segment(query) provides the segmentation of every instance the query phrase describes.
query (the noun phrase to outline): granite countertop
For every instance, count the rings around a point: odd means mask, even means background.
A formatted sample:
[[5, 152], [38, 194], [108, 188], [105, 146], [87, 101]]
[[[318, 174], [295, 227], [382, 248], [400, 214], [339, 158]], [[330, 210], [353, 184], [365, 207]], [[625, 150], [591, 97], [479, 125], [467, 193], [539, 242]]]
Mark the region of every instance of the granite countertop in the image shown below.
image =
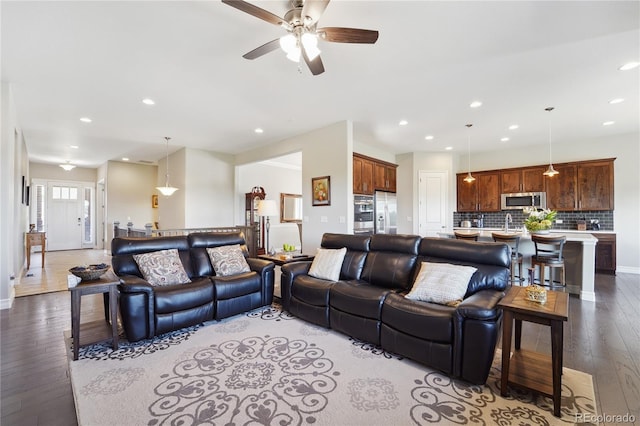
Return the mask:
[[[615, 234], [616, 232], [612, 230], [597, 230], [599, 231], [591, 230], [583, 230], [585, 231], [574, 229], [552, 229], [551, 232], [554, 233], [583, 233], [596, 234], [600, 233], [609, 234]], [[503, 231], [503, 228], [489, 227], [480, 228], [474, 227], [469, 228], [465, 227], [453, 227], [453, 230], [462, 230], [475, 231], [473, 232], [485, 230], [486, 231], [496, 232]], [[523, 227], [510, 227], [510, 231], [521, 231]]]
[[[597, 231], [558, 230], [551, 230], [549, 236], [558, 235], [566, 235], [567, 241], [586, 242], [596, 242], [598, 239], [591, 234], [599, 232]], [[444, 237], [454, 237], [453, 231], [457, 231], [470, 234], [479, 233], [479, 237], [486, 240], [492, 239], [492, 232], [504, 232], [502, 228], [465, 228], [455, 227], [451, 230], [446, 230], [438, 233], [439, 236]], [[509, 234], [517, 235], [521, 237], [521, 240], [531, 240], [531, 233], [524, 233], [520, 230], [514, 229], [513, 231], [509, 230]]]

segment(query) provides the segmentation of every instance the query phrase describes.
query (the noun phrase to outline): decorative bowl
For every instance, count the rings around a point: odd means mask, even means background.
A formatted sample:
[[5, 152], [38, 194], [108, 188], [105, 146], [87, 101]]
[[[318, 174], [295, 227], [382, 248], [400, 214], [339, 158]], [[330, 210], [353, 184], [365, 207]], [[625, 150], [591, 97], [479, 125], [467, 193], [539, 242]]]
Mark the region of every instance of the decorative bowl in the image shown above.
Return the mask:
[[78, 277], [83, 281], [95, 280], [101, 277], [105, 273], [110, 269], [110, 265], [104, 263], [100, 264], [94, 264], [86, 266], [77, 266], [70, 269], [69, 270], [72, 274]]
[[527, 299], [531, 301], [541, 303], [545, 303], [547, 299], [547, 290], [539, 285], [531, 285], [526, 287], [526, 291]]

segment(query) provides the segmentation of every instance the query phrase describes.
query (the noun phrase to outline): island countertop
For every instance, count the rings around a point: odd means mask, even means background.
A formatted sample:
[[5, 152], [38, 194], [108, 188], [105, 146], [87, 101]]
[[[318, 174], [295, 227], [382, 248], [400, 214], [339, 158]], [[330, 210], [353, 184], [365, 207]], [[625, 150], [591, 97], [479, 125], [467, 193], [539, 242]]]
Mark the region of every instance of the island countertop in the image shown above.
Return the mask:
[[[439, 236], [453, 238], [454, 236], [454, 231], [465, 234], [479, 234], [479, 239], [486, 240], [492, 240], [492, 233], [506, 234], [502, 228], [461, 228], [455, 227], [451, 230], [445, 230], [438, 233]], [[547, 235], [552, 236], [565, 235], [568, 241], [584, 242], [588, 241], [593, 243], [597, 243], [597, 239], [592, 232], [587, 231], [567, 230], [552, 230]], [[528, 232], [522, 232], [522, 230], [509, 230], [508, 235], [520, 236], [522, 240], [531, 240], [531, 234]], [[610, 232], [603, 232], [606, 233], [612, 233]], [[603, 231], [598, 231], [602, 233]]]

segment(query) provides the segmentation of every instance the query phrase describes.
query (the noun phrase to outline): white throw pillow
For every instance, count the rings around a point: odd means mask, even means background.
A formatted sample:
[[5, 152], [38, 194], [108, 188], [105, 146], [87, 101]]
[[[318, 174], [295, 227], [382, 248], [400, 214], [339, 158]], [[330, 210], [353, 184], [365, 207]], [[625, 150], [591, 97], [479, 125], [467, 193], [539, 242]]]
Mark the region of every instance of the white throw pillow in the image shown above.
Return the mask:
[[409, 299], [437, 303], [446, 305], [461, 301], [467, 291], [469, 281], [477, 269], [473, 267], [443, 263], [422, 262], [420, 271], [416, 279], [410, 292], [405, 297]]
[[133, 255], [133, 257], [145, 279], [150, 284], [155, 286], [182, 284], [191, 282], [180, 260], [178, 250], [176, 249], [169, 249], [141, 254]]
[[346, 248], [336, 249], [325, 249], [319, 248], [308, 273], [311, 276], [332, 281], [338, 281], [340, 276], [341, 267], [347, 250]]
[[207, 248], [207, 252], [209, 256], [216, 275], [221, 276], [229, 276], [239, 274], [239, 273], [250, 272], [250, 268], [239, 245], [235, 243], [235, 245], [222, 246], [213, 248]]

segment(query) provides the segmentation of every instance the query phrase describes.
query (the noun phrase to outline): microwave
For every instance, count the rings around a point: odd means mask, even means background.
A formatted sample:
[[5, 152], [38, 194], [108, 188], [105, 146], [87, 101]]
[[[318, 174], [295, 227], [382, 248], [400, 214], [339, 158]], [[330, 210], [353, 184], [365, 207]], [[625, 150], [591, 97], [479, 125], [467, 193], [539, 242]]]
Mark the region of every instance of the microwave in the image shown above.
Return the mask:
[[501, 194], [501, 210], [519, 210], [527, 208], [546, 209], [546, 192], [530, 192], [528, 193], [507, 193]]

